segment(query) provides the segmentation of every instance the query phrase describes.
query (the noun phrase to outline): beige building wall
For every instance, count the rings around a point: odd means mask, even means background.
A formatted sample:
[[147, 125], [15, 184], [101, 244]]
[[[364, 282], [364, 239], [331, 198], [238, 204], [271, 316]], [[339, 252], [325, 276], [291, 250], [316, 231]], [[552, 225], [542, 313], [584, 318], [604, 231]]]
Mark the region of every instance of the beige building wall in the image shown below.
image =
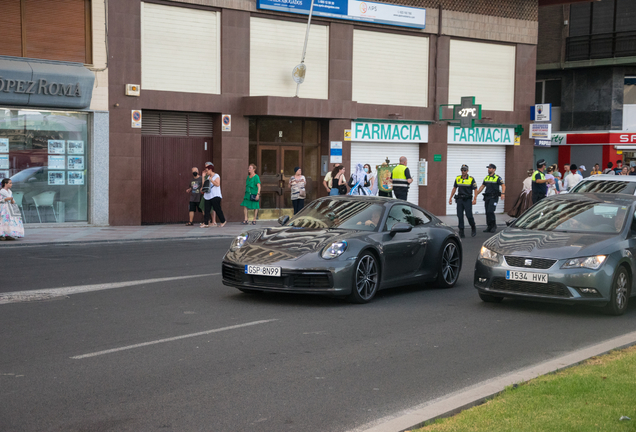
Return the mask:
[[92, 41], [93, 61], [93, 65], [87, 65], [89, 69], [94, 71], [96, 79], [91, 102], [90, 109], [93, 110], [109, 111], [108, 94], [108, 76], [107, 61], [106, 38], [106, 27], [105, 0], [93, 0], [91, 5], [92, 19]]
[[452, 36], [506, 42], [530, 44], [537, 44], [538, 34], [538, 21], [531, 21], [491, 16], [444, 10], [442, 16], [442, 34]]

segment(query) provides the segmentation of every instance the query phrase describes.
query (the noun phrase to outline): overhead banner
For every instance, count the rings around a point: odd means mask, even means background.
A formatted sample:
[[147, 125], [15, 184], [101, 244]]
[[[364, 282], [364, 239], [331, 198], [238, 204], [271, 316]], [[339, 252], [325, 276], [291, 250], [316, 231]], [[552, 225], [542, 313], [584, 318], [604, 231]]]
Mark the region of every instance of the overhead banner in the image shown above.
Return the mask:
[[398, 123], [364, 122], [352, 122], [352, 136], [351, 141], [364, 142], [384, 142], [417, 143], [424, 143], [428, 142], [428, 125], [413, 123]]
[[447, 140], [448, 144], [484, 144], [507, 145], [513, 145], [515, 140], [515, 129], [512, 127], [485, 127], [463, 128], [459, 126], [448, 126], [447, 133]]
[[[422, 29], [425, 29], [426, 9], [381, 3], [353, 0], [314, 0], [313, 16], [341, 19]], [[312, 0], [257, 0], [258, 9], [270, 10], [282, 12], [308, 15]]]

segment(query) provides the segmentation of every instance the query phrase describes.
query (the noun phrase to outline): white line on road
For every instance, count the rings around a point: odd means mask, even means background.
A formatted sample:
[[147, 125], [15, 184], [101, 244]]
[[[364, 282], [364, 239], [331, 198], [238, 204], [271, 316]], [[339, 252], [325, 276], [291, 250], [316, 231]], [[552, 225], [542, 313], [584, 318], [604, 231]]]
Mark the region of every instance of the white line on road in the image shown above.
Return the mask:
[[268, 320], [263, 320], [245, 323], [201, 332], [179, 336], [157, 340], [123, 347], [117, 348], [91, 353], [70, 357], [72, 359], [81, 359], [103, 355], [121, 351], [128, 350], [151, 345], [169, 342], [214, 333], [262, 324], [277, 321], [277, 319], [270, 319]]
[[16, 303], [43, 300], [75, 294], [96, 291], [155, 283], [165, 282], [218, 275], [221, 273], [213, 273], [211, 274], [204, 274], [174, 277], [149, 279], [111, 283], [87, 285], [36, 290], [12, 292], [4, 293], [0, 294], [0, 304]]

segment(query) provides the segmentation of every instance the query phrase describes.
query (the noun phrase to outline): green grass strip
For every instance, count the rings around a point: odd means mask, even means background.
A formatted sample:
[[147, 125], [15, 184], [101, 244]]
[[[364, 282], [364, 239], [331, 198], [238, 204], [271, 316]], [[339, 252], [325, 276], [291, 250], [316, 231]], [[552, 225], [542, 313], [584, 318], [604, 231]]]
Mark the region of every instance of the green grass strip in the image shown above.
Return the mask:
[[[558, 432], [573, 431], [579, 432], [592, 431], [636, 431], [636, 346], [622, 350], [614, 351], [602, 356], [593, 357], [577, 366], [531, 380], [516, 387], [511, 386], [484, 404], [464, 411], [452, 417], [438, 420], [416, 431], [421, 432], [444, 432], [459, 431], [463, 432], [524, 431]], [[632, 419], [620, 421], [621, 416], [626, 416]]]

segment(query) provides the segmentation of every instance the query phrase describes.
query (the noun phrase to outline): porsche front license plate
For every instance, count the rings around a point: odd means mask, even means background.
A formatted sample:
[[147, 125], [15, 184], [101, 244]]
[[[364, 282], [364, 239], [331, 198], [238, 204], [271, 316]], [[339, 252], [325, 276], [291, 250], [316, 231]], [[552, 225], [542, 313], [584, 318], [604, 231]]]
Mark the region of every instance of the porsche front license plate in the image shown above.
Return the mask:
[[281, 276], [281, 267], [248, 265], [245, 265], [245, 274], [253, 275], [268, 276], [272, 276], [277, 277]]
[[548, 274], [540, 273], [525, 272], [515, 271], [506, 271], [506, 280], [524, 281], [529, 282], [541, 283], [548, 284]]

